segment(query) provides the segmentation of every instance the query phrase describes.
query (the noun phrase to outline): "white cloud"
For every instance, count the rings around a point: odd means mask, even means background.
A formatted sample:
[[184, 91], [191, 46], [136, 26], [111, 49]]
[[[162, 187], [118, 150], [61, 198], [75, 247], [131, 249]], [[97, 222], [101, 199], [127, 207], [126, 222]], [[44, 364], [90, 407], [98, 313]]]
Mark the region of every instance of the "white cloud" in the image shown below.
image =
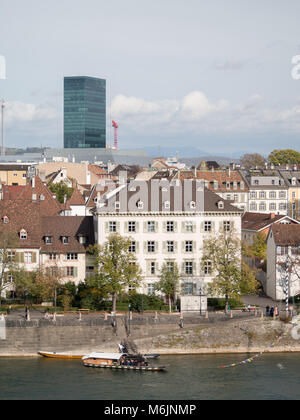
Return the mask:
[[175, 100], [148, 101], [144, 99], [119, 95], [114, 98], [108, 110], [109, 118], [116, 119], [123, 126], [141, 134], [146, 132], [169, 134], [190, 132], [199, 133], [223, 133], [227, 132], [238, 133], [264, 132], [276, 130], [300, 132], [300, 107], [296, 100], [289, 108], [284, 109], [277, 105], [273, 107], [266, 105], [263, 97], [256, 93], [247, 98], [241, 103], [236, 105], [230, 104], [228, 100], [222, 99], [212, 102], [202, 91], [193, 91], [181, 99]]
[[42, 105], [28, 104], [16, 101], [6, 103], [5, 109], [5, 120], [8, 126], [13, 126], [19, 123], [36, 122], [48, 121], [53, 120], [57, 118], [57, 113], [56, 109], [48, 105]]

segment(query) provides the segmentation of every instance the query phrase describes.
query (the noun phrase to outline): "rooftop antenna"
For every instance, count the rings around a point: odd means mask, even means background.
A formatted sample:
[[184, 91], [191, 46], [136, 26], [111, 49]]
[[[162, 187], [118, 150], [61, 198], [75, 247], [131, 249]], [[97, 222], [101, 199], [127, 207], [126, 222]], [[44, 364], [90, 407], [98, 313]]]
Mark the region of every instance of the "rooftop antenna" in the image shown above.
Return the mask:
[[1, 156], [5, 156], [5, 152], [4, 139], [4, 113], [5, 103], [4, 99], [1, 99], [1, 107], [2, 123], [2, 143], [1, 152]]

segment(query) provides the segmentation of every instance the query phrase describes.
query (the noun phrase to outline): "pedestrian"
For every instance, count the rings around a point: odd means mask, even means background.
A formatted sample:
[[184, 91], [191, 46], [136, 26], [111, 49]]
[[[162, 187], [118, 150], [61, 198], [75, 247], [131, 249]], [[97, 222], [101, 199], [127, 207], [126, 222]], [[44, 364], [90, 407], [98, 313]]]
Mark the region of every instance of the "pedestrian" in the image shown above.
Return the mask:
[[27, 321], [28, 317], [28, 306], [26, 306], [25, 309], [25, 318]]
[[273, 317], [274, 313], [274, 307], [271, 307], [270, 312], [270, 317]]
[[251, 305], [249, 303], [248, 307], [248, 311], [251, 312]]
[[270, 309], [269, 304], [266, 308], [266, 316], [268, 317], [270, 314]]
[[279, 315], [279, 311], [278, 306], [276, 306], [274, 311], [275, 317], [278, 317]]

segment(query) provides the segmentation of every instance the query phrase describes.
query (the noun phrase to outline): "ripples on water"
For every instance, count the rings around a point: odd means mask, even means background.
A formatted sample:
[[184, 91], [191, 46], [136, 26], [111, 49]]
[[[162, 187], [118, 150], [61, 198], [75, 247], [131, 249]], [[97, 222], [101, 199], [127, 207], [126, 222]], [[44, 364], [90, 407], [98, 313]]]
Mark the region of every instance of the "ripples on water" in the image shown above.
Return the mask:
[[75, 400], [82, 399], [111, 400], [183, 400], [192, 399], [197, 400], [212, 399], [300, 399], [300, 354], [266, 354], [254, 363], [223, 370], [220, 366], [242, 360], [246, 355], [206, 355], [184, 356], [162, 356], [157, 364], [169, 365], [167, 372], [136, 372], [86, 368], [82, 366], [81, 361], [64, 361], [39, 358], [35, 359], [0, 359], [0, 399], [51, 399], [64, 399]]

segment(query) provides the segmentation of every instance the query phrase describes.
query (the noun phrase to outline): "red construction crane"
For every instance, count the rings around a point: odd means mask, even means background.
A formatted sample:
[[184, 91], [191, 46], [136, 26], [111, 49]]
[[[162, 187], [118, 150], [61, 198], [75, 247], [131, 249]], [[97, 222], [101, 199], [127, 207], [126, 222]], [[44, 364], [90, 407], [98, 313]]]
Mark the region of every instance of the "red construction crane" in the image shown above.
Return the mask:
[[114, 148], [117, 149], [118, 149], [118, 140], [117, 131], [119, 126], [118, 125], [115, 121], [112, 121], [112, 125], [114, 128]]

